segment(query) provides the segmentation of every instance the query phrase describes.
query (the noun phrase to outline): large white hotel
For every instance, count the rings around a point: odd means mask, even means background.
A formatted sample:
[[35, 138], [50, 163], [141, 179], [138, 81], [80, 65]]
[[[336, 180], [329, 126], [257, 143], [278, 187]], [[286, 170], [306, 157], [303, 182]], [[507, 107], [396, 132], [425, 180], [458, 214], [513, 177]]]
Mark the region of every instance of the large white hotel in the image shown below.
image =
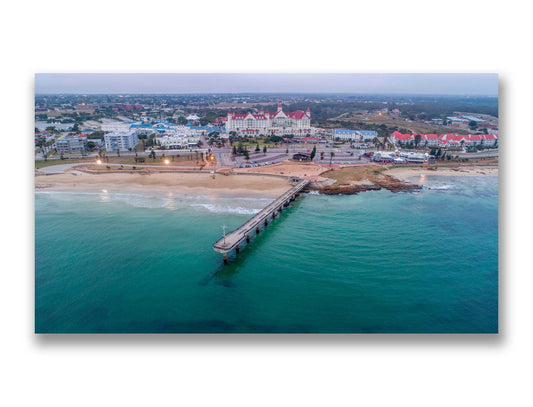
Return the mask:
[[229, 111], [225, 120], [226, 132], [229, 133], [233, 131], [238, 134], [251, 135], [278, 135], [293, 134], [296, 136], [304, 136], [307, 134], [313, 134], [314, 130], [311, 126], [311, 113], [309, 108], [305, 111], [298, 110], [293, 112], [284, 112], [280, 102], [276, 112], [270, 113], [268, 111], [264, 112], [262, 108], [258, 114], [249, 113], [243, 114], [239, 114]]

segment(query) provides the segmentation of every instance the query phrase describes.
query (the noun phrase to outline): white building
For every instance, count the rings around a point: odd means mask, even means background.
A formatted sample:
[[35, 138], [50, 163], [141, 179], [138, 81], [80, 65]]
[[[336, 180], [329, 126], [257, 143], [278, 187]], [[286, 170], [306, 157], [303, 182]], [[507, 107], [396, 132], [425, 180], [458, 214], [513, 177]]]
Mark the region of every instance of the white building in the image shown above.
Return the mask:
[[397, 158], [396, 152], [378, 151], [376, 151], [371, 159], [376, 162], [390, 162]]
[[123, 151], [126, 150], [133, 149], [137, 145], [139, 140], [138, 135], [138, 131], [134, 130], [128, 130], [130, 131], [112, 132], [104, 135], [106, 149], [108, 152], [115, 151], [119, 149]]
[[189, 122], [194, 122], [199, 120], [201, 118], [197, 115], [195, 114], [191, 114], [187, 116], [186, 119]]
[[374, 131], [357, 130], [339, 129], [334, 129], [332, 133], [333, 139], [348, 140], [353, 141], [359, 141], [372, 140], [379, 135]]
[[190, 148], [198, 146], [200, 138], [195, 136], [177, 135], [171, 135], [169, 136], [163, 136], [157, 139], [157, 141], [162, 147], [166, 147], [168, 149], [183, 149]]
[[403, 152], [399, 154], [401, 158], [403, 158], [409, 163], [413, 163], [422, 164], [428, 161], [429, 157], [429, 154], [425, 153], [420, 153], [410, 152], [404, 153], [406, 152]]
[[79, 135], [72, 135], [63, 137], [55, 141], [55, 146], [58, 154], [81, 154], [87, 151], [88, 146], [87, 137]]
[[314, 130], [311, 127], [311, 113], [309, 109], [304, 112], [300, 110], [293, 112], [284, 112], [280, 103], [275, 113], [264, 112], [262, 108], [258, 114], [249, 113], [243, 114], [239, 114], [229, 111], [226, 118], [226, 132], [234, 131], [239, 134], [254, 135], [274, 135], [293, 134], [296, 136], [304, 136], [307, 134], [313, 134]]

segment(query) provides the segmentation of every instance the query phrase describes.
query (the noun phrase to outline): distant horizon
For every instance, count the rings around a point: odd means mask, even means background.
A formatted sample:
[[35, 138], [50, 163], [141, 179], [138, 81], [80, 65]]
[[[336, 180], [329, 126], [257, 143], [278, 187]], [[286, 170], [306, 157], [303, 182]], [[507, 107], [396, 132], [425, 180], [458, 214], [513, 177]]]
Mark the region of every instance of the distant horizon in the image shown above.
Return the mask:
[[45, 96], [52, 95], [57, 96], [66, 95], [64, 96], [77, 95], [104, 96], [110, 95], [117, 96], [151, 96], [155, 95], [174, 96], [199, 95], [334, 95], [357, 96], [361, 95], [376, 96], [429, 96], [440, 97], [477, 97], [498, 98], [499, 95], [481, 94], [450, 94], [428, 93], [383, 93], [361, 92], [357, 93], [349, 92], [189, 92], [175, 93], [155, 92], [151, 93], [145, 92], [125, 92], [109, 93], [73, 92], [62, 92], [58, 93], [49, 92], [45, 93], [35, 93], [36, 96]]
[[303, 73], [264, 74], [250, 73], [148, 74], [117, 73], [113, 74], [86, 74], [82, 73], [66, 74], [35, 74], [35, 95], [164, 95], [273, 94], [321, 94], [395, 96], [401, 95], [412, 96], [453, 96], [498, 97], [498, 74], [460, 74], [456, 73], [446, 74], [420, 73], [416, 74], [357, 74], [341, 73], [337, 74]]

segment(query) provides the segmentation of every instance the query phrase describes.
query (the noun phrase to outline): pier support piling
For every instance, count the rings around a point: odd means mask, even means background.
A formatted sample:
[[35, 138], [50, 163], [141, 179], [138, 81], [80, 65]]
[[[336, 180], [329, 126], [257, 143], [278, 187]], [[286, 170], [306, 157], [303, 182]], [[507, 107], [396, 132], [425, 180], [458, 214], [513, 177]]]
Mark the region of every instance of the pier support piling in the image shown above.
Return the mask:
[[295, 200], [299, 193], [310, 181], [305, 180], [301, 180], [289, 190], [284, 193], [273, 202], [268, 205], [262, 210], [239, 228], [227, 235], [226, 234], [213, 245], [214, 250], [223, 254], [224, 265], [228, 263], [227, 253], [235, 248], [237, 254], [240, 252], [240, 245], [245, 239], [248, 244], [250, 241], [250, 235], [255, 227], [256, 236], [260, 233], [262, 223], [266, 227], [271, 219], [273, 220], [283, 211], [284, 207], [288, 207], [291, 201]]

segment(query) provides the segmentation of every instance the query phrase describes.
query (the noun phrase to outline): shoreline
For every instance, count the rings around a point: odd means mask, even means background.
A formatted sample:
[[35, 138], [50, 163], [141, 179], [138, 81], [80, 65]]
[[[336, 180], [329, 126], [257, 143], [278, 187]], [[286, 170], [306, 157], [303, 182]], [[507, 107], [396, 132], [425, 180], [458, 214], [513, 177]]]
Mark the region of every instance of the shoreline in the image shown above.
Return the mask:
[[278, 177], [251, 175], [224, 175], [216, 174], [214, 179], [211, 174], [168, 173], [146, 174], [114, 173], [108, 174], [92, 174], [73, 171], [64, 173], [35, 177], [35, 192], [46, 191], [69, 192], [79, 192], [100, 193], [104, 191], [111, 193], [119, 193], [142, 194], [150, 193], [165, 194], [169, 193], [187, 196], [251, 197], [258, 198], [276, 198], [290, 188], [290, 183], [288, 179]]
[[309, 188], [325, 195], [352, 194], [385, 188], [393, 192], [420, 190], [428, 181], [428, 176], [498, 176], [498, 166], [455, 166], [434, 168], [422, 167], [401, 167], [391, 168], [373, 165], [369, 166], [346, 166], [342, 168], [323, 171], [307, 166], [290, 165], [277, 168], [277, 174], [270, 174], [263, 172], [237, 172], [229, 175], [204, 173], [176, 172], [118, 172], [95, 173], [73, 169], [53, 174], [38, 174], [35, 178], [35, 192], [43, 191], [99, 193], [105, 192], [143, 195], [150, 194], [174, 194], [186, 197], [200, 197], [265, 198], [272, 199], [276, 198], [292, 187], [287, 176], [303, 175], [311, 181]]
[[415, 177], [420, 177], [415, 182], [419, 184], [423, 184], [427, 183], [427, 176], [445, 176], [452, 177], [475, 176], [498, 176], [499, 172], [499, 168], [496, 164], [495, 166], [475, 166], [453, 167], [442, 167], [435, 169], [417, 167], [395, 168], [389, 169], [384, 171], [383, 174], [393, 177], [405, 182], [413, 182]]

